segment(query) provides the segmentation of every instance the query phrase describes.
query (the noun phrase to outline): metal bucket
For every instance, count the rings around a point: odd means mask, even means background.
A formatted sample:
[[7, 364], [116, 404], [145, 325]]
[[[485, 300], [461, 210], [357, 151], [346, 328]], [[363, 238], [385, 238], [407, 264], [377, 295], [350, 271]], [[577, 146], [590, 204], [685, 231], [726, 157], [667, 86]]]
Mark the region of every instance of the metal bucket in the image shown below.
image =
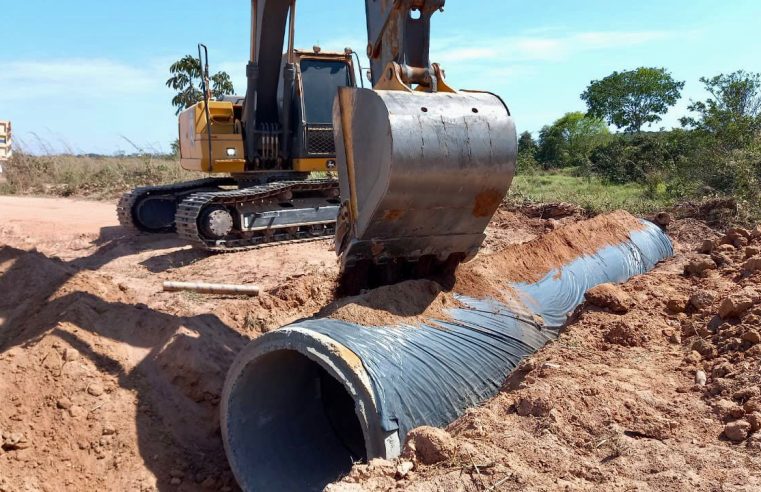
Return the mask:
[[343, 232], [337, 238], [343, 265], [349, 267], [359, 261], [368, 260], [381, 264], [399, 259], [416, 261], [429, 255], [442, 262], [455, 254], [465, 261], [476, 255], [484, 239], [484, 230], [508, 191], [514, 175], [517, 153], [517, 139], [515, 125], [505, 104], [496, 95], [480, 92], [432, 93], [341, 88], [334, 104], [337, 161], [341, 183], [343, 209]]

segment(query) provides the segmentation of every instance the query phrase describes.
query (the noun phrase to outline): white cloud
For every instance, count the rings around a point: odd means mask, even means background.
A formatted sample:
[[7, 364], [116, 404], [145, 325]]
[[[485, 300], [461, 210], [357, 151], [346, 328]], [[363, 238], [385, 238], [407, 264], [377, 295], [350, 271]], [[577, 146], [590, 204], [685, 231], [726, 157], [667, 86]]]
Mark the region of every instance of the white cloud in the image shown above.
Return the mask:
[[11, 101], [57, 97], [71, 98], [76, 97], [99, 98], [127, 97], [155, 91], [157, 87], [162, 87], [166, 77], [166, 64], [162, 70], [156, 65], [138, 67], [107, 59], [74, 59], [61, 60], [27, 60], [6, 62], [0, 74], [0, 100]]
[[578, 53], [633, 47], [669, 37], [671, 34], [658, 31], [601, 31], [545, 35], [528, 35], [508, 37], [481, 38], [473, 40], [463, 38], [455, 39], [451, 38], [441, 42], [435, 42], [432, 48], [434, 59], [443, 63], [468, 63], [541, 62], [565, 60]]

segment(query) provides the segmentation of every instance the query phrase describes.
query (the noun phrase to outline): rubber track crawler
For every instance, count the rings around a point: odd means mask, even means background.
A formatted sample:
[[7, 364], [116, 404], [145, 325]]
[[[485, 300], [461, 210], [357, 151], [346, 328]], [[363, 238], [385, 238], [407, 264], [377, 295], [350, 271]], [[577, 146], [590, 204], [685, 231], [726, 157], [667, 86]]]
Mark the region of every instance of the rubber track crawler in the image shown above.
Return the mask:
[[334, 235], [339, 203], [338, 181], [329, 180], [286, 181], [225, 192], [196, 193], [188, 197], [179, 205], [176, 216], [178, 235], [194, 245], [216, 253], [237, 252], [287, 242], [299, 242], [315, 240]]

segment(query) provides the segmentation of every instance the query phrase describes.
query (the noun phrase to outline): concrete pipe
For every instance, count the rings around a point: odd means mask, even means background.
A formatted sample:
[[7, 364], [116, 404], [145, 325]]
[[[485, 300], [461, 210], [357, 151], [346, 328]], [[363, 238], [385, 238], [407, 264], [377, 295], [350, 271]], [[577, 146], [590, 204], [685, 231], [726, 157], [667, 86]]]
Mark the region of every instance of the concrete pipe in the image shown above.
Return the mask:
[[542, 280], [531, 284], [505, 283], [515, 299], [514, 304], [457, 295], [460, 307], [449, 310], [447, 320], [438, 319], [409, 326], [367, 327], [330, 319], [313, 319], [297, 323], [256, 339], [239, 356], [228, 374], [221, 405], [222, 433], [230, 465], [243, 491], [320, 490], [349, 471], [355, 462], [378, 458], [396, 458], [407, 433], [420, 425], [447, 426], [466, 410], [497, 394], [507, 376], [523, 360], [557, 337], [567, 315], [582, 302], [586, 290], [605, 282], [621, 282], [652, 269], [656, 263], [674, 254], [669, 239], [654, 225], [643, 222], [641, 228], [622, 241], [581, 256], [548, 273]]

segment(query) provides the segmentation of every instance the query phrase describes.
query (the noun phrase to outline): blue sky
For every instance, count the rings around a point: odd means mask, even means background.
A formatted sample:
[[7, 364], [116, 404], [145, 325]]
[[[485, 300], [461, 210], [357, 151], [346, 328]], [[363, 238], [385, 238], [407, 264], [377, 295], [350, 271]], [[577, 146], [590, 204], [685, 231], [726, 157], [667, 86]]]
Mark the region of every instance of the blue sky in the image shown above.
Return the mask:
[[[176, 135], [176, 119], [170, 103], [172, 93], [164, 86], [170, 63], [188, 53], [194, 53], [197, 41], [210, 46], [212, 70], [227, 70], [240, 93], [244, 93], [244, 72], [248, 48], [249, 1], [237, 0], [222, 2], [183, 0], [108, 2], [101, 0], [41, 1], [0, 0], [3, 48], [0, 52], [0, 119], [12, 119], [16, 138], [27, 150], [111, 153], [134, 150], [124, 137], [147, 149], [166, 150]], [[585, 109], [579, 97], [589, 82], [617, 70], [648, 66], [668, 67], [676, 78], [687, 82], [683, 99], [659, 126], [672, 127], [685, 112], [690, 99], [704, 98], [699, 77], [738, 70], [761, 72], [761, 2], [757, 0], [650, 0], [628, 1], [594, 0], [580, 1], [448, 0], [445, 14], [435, 14], [433, 29], [433, 58], [446, 68], [449, 83], [455, 87], [488, 90], [500, 94], [510, 106], [520, 130], [536, 131], [568, 111]], [[303, 48], [318, 43], [326, 49], [341, 49], [348, 45], [363, 53], [365, 45], [364, 1], [356, 0], [298, 0], [297, 44]]]

